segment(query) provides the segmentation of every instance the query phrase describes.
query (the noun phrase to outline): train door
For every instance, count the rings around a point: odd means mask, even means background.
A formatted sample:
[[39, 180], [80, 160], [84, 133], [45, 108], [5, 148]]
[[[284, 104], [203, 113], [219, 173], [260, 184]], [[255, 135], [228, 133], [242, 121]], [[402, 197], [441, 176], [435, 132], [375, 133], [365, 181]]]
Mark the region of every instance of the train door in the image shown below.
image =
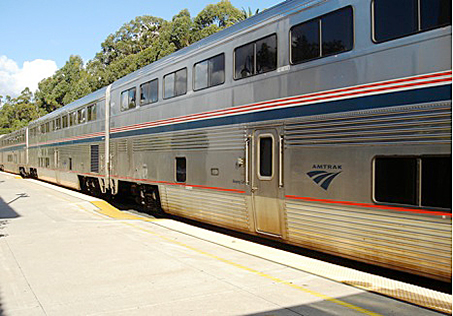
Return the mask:
[[252, 158], [252, 180], [251, 187], [255, 224], [257, 232], [269, 235], [278, 236], [282, 236], [281, 221], [281, 209], [282, 209], [280, 196], [282, 171], [281, 164], [281, 147], [279, 135], [276, 129], [262, 129], [253, 131]]

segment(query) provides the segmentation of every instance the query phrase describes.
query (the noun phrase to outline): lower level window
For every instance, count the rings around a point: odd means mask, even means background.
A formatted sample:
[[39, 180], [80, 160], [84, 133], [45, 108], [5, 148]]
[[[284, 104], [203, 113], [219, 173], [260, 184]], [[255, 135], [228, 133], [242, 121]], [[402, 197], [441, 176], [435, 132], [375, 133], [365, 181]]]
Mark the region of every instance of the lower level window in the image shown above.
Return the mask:
[[180, 157], [176, 158], [176, 182], [180, 182], [185, 183], [186, 181], [186, 158], [184, 157]]
[[451, 156], [440, 156], [436, 157], [380, 157], [375, 159], [374, 168], [374, 196], [376, 201], [381, 202], [410, 205], [422, 207], [428, 207], [451, 208], [452, 173], [451, 164]]

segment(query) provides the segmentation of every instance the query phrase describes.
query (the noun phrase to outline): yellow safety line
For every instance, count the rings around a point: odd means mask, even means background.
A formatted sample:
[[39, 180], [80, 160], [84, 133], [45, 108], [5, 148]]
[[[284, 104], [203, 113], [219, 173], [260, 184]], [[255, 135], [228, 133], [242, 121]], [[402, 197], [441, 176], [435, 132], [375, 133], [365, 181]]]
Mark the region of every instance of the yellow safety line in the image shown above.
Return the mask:
[[[125, 224], [167, 241], [181, 246], [203, 255], [217, 260], [235, 267], [252, 273], [271, 280], [277, 283], [286, 285], [314, 296], [322, 299], [367, 315], [374, 316], [382, 316], [382, 315], [368, 310], [354, 305], [328, 296], [317, 292], [270, 275], [260, 272], [256, 270], [212, 254], [172, 239], [156, 233], [152, 231], [130, 223], [123, 223]], [[93, 201], [92, 204], [99, 208], [100, 213], [116, 219], [138, 219], [148, 221], [155, 221], [144, 219], [144, 218], [121, 212], [110, 204], [104, 201]]]

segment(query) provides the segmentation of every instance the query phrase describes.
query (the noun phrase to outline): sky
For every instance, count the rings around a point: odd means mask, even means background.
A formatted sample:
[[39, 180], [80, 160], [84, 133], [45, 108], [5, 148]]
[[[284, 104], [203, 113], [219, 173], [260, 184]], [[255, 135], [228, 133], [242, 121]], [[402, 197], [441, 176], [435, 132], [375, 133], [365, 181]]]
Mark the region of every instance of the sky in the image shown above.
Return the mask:
[[[172, 0], [168, 1], [148, 0], [79, 0], [75, 1], [61, 0], [0, 0], [0, 96], [17, 96], [25, 87], [29, 87], [33, 92], [37, 89], [38, 82], [51, 75], [65, 64], [71, 55], [79, 55], [86, 62], [93, 58], [97, 52], [101, 50], [101, 44], [109, 34], [115, 33], [123, 24], [133, 20], [136, 16], [151, 15], [169, 20], [180, 11], [187, 8], [193, 18], [207, 5], [221, 0]], [[284, 0], [230, 0], [235, 7], [246, 10], [250, 7], [253, 12], [274, 6]]]

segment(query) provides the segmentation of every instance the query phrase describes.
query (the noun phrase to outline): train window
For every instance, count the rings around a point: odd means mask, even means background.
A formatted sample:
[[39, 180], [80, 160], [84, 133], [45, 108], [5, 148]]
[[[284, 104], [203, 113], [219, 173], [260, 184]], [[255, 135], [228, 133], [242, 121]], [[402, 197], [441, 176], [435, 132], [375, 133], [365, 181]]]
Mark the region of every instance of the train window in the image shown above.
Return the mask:
[[87, 107], [87, 119], [88, 121], [92, 121], [96, 120], [97, 116], [96, 109], [96, 104], [93, 104]]
[[353, 28], [352, 7], [346, 7], [346, 8], [336, 11], [325, 16], [321, 20], [322, 56], [327, 56], [347, 51], [353, 49]]
[[373, 10], [374, 32], [373, 37], [374, 41], [379, 43], [395, 39], [451, 24], [451, 0], [400, 0], [396, 6], [393, 0], [373, 0]]
[[417, 185], [416, 181], [417, 165], [416, 159], [412, 158], [376, 158], [375, 163], [375, 199], [380, 202], [403, 204], [416, 205], [416, 193]]
[[56, 118], [55, 123], [55, 130], [57, 130], [61, 129], [61, 118]]
[[451, 157], [425, 157], [421, 158], [422, 165], [421, 182], [421, 205], [426, 206], [446, 208], [451, 208], [452, 188], [452, 162]]
[[381, 42], [396, 38], [402, 37], [416, 32], [418, 27], [417, 8], [417, 0], [400, 0], [397, 6], [393, 0], [376, 0], [373, 2], [374, 24], [374, 38], [376, 42]]
[[205, 88], [219, 85], [224, 83], [225, 79], [225, 71], [224, 73], [225, 65], [225, 59], [224, 54], [221, 54], [206, 60], [199, 62], [194, 65], [194, 90], [200, 90]]
[[427, 30], [448, 25], [452, 24], [451, 23], [452, 4], [451, 0], [420, 0], [420, 14], [421, 30]]
[[153, 80], [145, 83], [140, 86], [140, 105], [152, 104], [158, 101], [158, 78]]
[[353, 48], [353, 8], [349, 6], [309, 21], [293, 26], [290, 31], [291, 41], [291, 63], [296, 64], [309, 61], [314, 59], [328, 56], [348, 51]]
[[82, 124], [86, 122], [86, 108], [82, 108], [77, 111], [78, 113], [77, 118], [78, 116], [78, 124]]
[[262, 135], [259, 139], [259, 148], [258, 152], [259, 156], [258, 161], [259, 159], [259, 176], [260, 180], [270, 180], [273, 175], [273, 145], [274, 141], [272, 136]]
[[62, 118], [62, 128], [67, 128], [69, 126], [68, 123], [68, 115], [64, 115]]
[[168, 99], [174, 97], [186, 94], [187, 90], [187, 67], [182, 69], [164, 76], [164, 99]]
[[235, 67], [235, 79], [239, 79], [244, 78], [251, 76], [255, 73], [254, 52], [255, 45], [252, 43], [240, 47], [235, 49], [234, 53]]
[[240, 79], [277, 69], [277, 38], [275, 34], [269, 36], [248, 44], [242, 46], [235, 49], [234, 52], [235, 74], [234, 79]]
[[374, 192], [375, 200], [379, 202], [402, 204], [424, 207], [428, 207], [451, 208], [451, 190], [452, 188], [451, 156], [444, 157], [383, 157], [375, 159], [374, 172]]
[[176, 160], [176, 182], [180, 182], [185, 183], [187, 174], [186, 173], [186, 166], [187, 166], [185, 157], [177, 157]]
[[272, 35], [256, 42], [256, 73], [259, 74], [271, 71], [277, 68], [277, 35]]
[[136, 106], [136, 87], [132, 88], [122, 92], [121, 95], [121, 111], [124, 111], [135, 108]]
[[77, 121], [77, 112], [72, 112], [70, 113], [69, 114], [69, 126], [73, 126], [76, 125]]
[[291, 33], [291, 60], [294, 64], [306, 61], [320, 57], [320, 47], [319, 24], [319, 20], [313, 20], [296, 26], [292, 28]]

